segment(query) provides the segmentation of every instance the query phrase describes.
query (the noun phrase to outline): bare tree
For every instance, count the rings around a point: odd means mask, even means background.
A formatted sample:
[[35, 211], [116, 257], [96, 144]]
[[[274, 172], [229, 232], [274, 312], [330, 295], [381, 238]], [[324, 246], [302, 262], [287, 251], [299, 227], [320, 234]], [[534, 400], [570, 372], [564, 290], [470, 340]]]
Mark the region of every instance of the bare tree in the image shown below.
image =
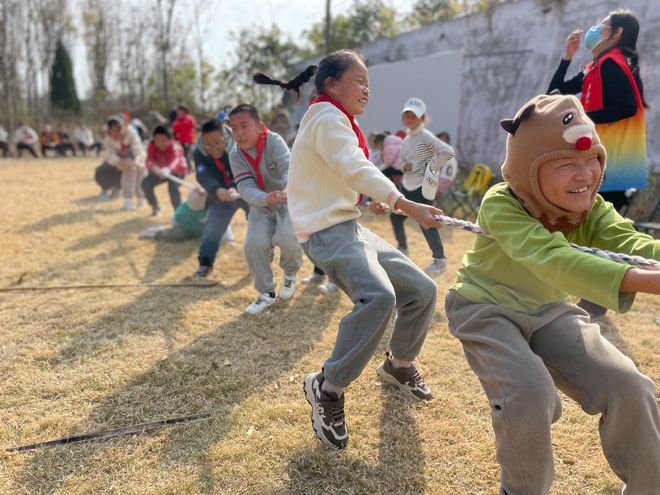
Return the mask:
[[39, 61], [39, 77], [41, 92], [45, 97], [41, 98], [41, 113], [49, 118], [51, 114], [49, 73], [53, 62], [57, 42], [64, 39], [66, 35], [73, 32], [71, 19], [68, 13], [68, 0], [31, 0], [27, 3], [31, 5], [31, 21], [37, 21], [32, 25], [37, 27], [32, 33], [33, 39], [36, 39], [36, 48], [37, 52], [35, 56]]
[[157, 50], [160, 56], [162, 82], [163, 88], [163, 94], [166, 106], [170, 108], [169, 82], [168, 77], [169, 61], [169, 57], [172, 47], [171, 42], [172, 26], [174, 10], [177, 0], [155, 0], [156, 6], [156, 17], [155, 21], [156, 33], [156, 44]]
[[9, 127], [14, 128], [18, 119], [19, 86], [17, 60], [19, 53], [19, 34], [16, 27], [16, 20], [19, 16], [20, 8], [17, 1], [0, 2], [0, 96], [5, 104], [0, 112], [0, 119], [7, 119]]
[[193, 8], [193, 12], [200, 12], [204, 9], [205, 15], [194, 15], [191, 22], [191, 31], [197, 58], [198, 98], [200, 107], [205, 110], [207, 106], [207, 93], [209, 82], [209, 78], [211, 71], [204, 54], [204, 44], [216, 12], [218, 4], [218, 0], [195, 0]]
[[118, 19], [114, 8], [115, 4], [106, 0], [88, 0], [83, 6], [83, 19], [84, 25], [83, 38], [86, 44], [88, 65], [90, 75], [92, 82], [95, 99], [102, 99], [108, 94], [108, 75], [111, 68], [111, 63], [114, 35], [114, 28], [117, 24]]

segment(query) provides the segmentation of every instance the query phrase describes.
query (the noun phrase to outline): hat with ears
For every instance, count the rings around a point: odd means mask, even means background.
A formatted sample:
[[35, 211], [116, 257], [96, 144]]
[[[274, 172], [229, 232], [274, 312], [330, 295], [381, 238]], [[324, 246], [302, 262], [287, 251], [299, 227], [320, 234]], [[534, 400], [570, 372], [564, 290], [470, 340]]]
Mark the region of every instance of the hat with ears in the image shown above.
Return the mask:
[[600, 141], [594, 125], [587, 115], [578, 99], [571, 95], [552, 94], [535, 96], [518, 111], [513, 119], [502, 120], [501, 125], [508, 133], [506, 145], [506, 156], [502, 169], [502, 176], [525, 209], [551, 232], [560, 231], [567, 234], [586, 218], [591, 208], [582, 212], [568, 211], [550, 202], [541, 192], [538, 175], [540, 166], [547, 161], [565, 158], [579, 158], [584, 159], [597, 157], [601, 165], [600, 176], [596, 178], [591, 197], [592, 207], [604, 174], [606, 162], [606, 152]]
[[406, 111], [410, 111], [415, 114], [418, 118], [422, 118], [426, 112], [426, 105], [421, 99], [417, 98], [410, 98], [405, 104], [402, 113], [405, 113]]

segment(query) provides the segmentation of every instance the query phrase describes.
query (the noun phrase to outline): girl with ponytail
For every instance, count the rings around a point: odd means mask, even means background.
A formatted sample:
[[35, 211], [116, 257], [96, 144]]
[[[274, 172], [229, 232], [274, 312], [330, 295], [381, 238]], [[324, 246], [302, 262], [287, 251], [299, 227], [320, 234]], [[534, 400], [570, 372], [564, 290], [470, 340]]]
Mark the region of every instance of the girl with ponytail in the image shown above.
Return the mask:
[[367, 143], [354, 117], [363, 113], [369, 100], [368, 70], [360, 56], [350, 50], [338, 50], [323, 58], [317, 67], [311, 66], [287, 83], [273, 80], [261, 74], [254, 79], [259, 83], [276, 85], [295, 92], [314, 75], [318, 95], [303, 117], [291, 154], [288, 185], [288, 205], [291, 219], [304, 252], [354, 303], [353, 310], [340, 321], [335, 347], [320, 372], [308, 375], [304, 381], [305, 396], [312, 407], [312, 426], [317, 437], [328, 447], [342, 449], [348, 444], [348, 431], [344, 417], [344, 389], [359, 376], [375, 352], [395, 309], [397, 316], [385, 361], [376, 370], [382, 381], [395, 385], [406, 395], [421, 400], [430, 400], [433, 396], [413, 363], [422, 346], [435, 311], [436, 284], [406, 256], [357, 222], [360, 213], [357, 206], [365, 193], [372, 198], [372, 211], [383, 214], [386, 209], [400, 210], [412, 217], [425, 228], [442, 227], [432, 216], [442, 212], [436, 208], [408, 200], [368, 159]]

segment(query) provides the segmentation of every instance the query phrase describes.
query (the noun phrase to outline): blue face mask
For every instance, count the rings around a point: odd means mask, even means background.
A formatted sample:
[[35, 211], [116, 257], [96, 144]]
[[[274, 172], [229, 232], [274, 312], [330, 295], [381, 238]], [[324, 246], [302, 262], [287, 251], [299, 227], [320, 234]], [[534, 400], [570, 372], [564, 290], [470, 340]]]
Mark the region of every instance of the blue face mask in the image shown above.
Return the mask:
[[591, 51], [594, 47], [598, 45], [603, 39], [601, 33], [603, 27], [602, 23], [595, 26], [592, 26], [586, 33], [584, 37], [584, 42], [587, 49]]

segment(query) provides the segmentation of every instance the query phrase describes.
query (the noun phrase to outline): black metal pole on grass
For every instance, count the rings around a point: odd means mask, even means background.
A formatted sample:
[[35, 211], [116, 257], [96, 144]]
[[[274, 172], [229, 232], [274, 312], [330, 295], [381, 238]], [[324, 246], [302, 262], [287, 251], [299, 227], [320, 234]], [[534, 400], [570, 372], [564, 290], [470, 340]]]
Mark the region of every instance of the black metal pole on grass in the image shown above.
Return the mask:
[[100, 431], [66, 437], [60, 439], [37, 443], [6, 449], [6, 452], [24, 452], [42, 448], [49, 448], [57, 446], [122, 436], [139, 434], [162, 428], [162, 427], [210, 419], [211, 413], [204, 413], [202, 414], [167, 419], [109, 430]]

